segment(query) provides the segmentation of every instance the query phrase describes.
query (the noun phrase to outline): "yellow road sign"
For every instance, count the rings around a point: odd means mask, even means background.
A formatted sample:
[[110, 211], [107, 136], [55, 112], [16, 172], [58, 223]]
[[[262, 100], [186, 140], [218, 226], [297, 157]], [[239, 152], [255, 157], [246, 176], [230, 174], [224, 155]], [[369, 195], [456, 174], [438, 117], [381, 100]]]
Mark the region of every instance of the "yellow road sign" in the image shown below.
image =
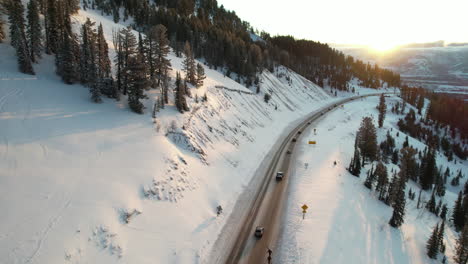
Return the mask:
[[308, 207], [305, 203], [301, 208], [302, 208], [304, 212], [308, 209]]
[[309, 141], [308, 144], [316, 144], [316, 141]]

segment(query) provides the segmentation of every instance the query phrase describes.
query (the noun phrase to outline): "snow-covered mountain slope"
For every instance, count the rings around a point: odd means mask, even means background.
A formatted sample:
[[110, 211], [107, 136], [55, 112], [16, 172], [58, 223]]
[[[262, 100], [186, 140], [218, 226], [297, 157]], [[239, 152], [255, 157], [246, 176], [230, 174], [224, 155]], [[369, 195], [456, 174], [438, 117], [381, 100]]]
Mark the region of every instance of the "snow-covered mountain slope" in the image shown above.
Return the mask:
[[[380, 100], [376, 97], [370, 97], [350, 103], [326, 116], [314, 127], [316, 134], [310, 129], [304, 131], [304, 136], [299, 142], [294, 169], [290, 174], [289, 198], [284, 216], [284, 227], [279, 245], [273, 260], [279, 263], [374, 263], [378, 264], [423, 263], [440, 263], [442, 257], [439, 253], [439, 260], [430, 260], [426, 254], [426, 243], [434, 227], [441, 219], [428, 211], [424, 206], [431, 196], [431, 191], [422, 191], [421, 207], [417, 209], [417, 200], [406, 200], [405, 222], [398, 230], [387, 224], [392, 214], [392, 208], [379, 201], [377, 192], [368, 190], [363, 184], [367, 172], [372, 167], [369, 163], [361, 173], [360, 178], [354, 177], [346, 170], [353, 155], [355, 134], [363, 117], [370, 116], [377, 120], [378, 112], [375, 107]], [[453, 175], [448, 178], [446, 194], [441, 199], [449, 208], [448, 218], [450, 218], [454, 203], [466, 177], [461, 182], [461, 186], [452, 186], [450, 182], [460, 169], [466, 176], [468, 161], [448, 162], [446, 157], [438, 153], [436, 157], [438, 167], [442, 168], [443, 173], [448, 166]], [[383, 127], [377, 129], [378, 143], [385, 141], [387, 130], [395, 140], [396, 148], [401, 149], [406, 135], [398, 129], [397, 122], [404, 115], [397, 115], [388, 110]], [[454, 263], [452, 259], [454, 252], [455, 240], [458, 236], [450, 221], [445, 222], [444, 241], [446, 248], [447, 263]], [[414, 138], [409, 137], [409, 144], [421, 152], [428, 146]], [[406, 190], [419, 193], [419, 186], [410, 180]], [[389, 177], [400, 168], [390, 162], [387, 165]], [[402, 99], [390, 96], [387, 100], [388, 108]], [[303, 221], [301, 207], [304, 203], [309, 207]], [[307, 144], [307, 140], [317, 140], [317, 145], [312, 146]]]
[[[160, 94], [155, 90], [147, 91], [145, 115], [130, 113], [125, 96], [118, 102], [105, 98], [102, 104], [91, 103], [88, 89], [80, 85], [64, 85], [54, 73], [54, 58], [46, 55], [35, 68], [37, 75], [33, 77], [18, 73], [13, 49], [8, 42], [0, 45], [0, 207], [3, 213], [0, 217], [0, 263], [205, 263], [212, 247], [236, 200], [250, 180], [264, 154], [291, 123], [323, 105], [334, 100], [319, 87], [285, 68], [279, 68], [276, 73], [264, 72], [262, 76], [261, 94], [257, 94], [214, 70], [206, 69], [207, 78], [202, 88], [191, 88], [192, 97], [188, 100], [191, 111], [185, 114], [178, 113], [173, 104], [172, 92], [170, 102], [153, 120], [151, 112], [154, 101]], [[88, 17], [103, 25], [110, 47], [112, 30], [123, 26], [90, 12], [81, 11], [74, 19], [76, 28]], [[172, 76], [182, 68], [180, 59], [171, 54]], [[263, 101], [265, 91], [273, 95], [268, 104]], [[217, 217], [215, 209], [220, 204], [224, 213]], [[205, 93], [209, 101], [203, 103], [201, 98]], [[286, 74], [292, 79], [291, 85], [286, 79]]]

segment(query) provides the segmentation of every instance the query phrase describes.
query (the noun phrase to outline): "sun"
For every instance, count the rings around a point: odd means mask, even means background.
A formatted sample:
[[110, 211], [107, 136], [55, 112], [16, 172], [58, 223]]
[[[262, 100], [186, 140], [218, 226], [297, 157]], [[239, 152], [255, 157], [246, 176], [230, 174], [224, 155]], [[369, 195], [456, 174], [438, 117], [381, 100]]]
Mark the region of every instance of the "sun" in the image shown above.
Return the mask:
[[391, 50], [395, 48], [397, 46], [393, 43], [389, 42], [376, 42], [369, 45], [369, 49], [380, 53], [386, 52]]

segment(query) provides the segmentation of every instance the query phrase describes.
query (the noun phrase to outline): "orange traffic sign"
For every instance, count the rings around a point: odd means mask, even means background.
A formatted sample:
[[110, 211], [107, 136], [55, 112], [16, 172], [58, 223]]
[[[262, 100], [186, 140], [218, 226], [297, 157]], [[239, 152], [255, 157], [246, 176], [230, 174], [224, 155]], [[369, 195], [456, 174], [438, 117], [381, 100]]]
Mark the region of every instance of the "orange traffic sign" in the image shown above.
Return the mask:
[[302, 208], [304, 212], [308, 209], [308, 207], [305, 203], [301, 208]]
[[308, 144], [316, 144], [316, 141], [309, 141]]

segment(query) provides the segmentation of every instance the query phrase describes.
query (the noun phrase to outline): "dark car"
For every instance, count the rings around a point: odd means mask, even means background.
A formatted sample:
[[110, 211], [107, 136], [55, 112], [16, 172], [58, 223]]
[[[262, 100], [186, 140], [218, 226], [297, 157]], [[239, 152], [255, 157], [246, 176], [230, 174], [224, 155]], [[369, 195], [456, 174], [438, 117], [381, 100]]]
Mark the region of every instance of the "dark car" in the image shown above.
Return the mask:
[[258, 226], [257, 226], [255, 230], [255, 237], [260, 238], [263, 236], [264, 232], [264, 227]]
[[291, 151], [289, 150], [285, 153], [287, 154], [291, 154]]
[[280, 171], [278, 173], [277, 171], [276, 178], [277, 181], [281, 181], [284, 177], [284, 173]]
[[293, 137], [292, 142], [296, 142], [297, 141], [295, 137], [294, 139]]
[[300, 134], [303, 132], [299, 131], [296, 133]]

